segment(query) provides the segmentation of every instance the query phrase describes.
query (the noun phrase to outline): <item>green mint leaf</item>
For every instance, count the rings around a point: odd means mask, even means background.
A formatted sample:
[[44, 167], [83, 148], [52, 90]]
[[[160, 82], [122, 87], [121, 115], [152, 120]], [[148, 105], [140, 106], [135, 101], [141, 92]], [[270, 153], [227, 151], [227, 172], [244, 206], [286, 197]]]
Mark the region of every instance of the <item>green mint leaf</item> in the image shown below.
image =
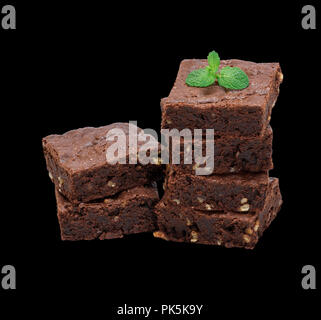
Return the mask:
[[215, 82], [216, 77], [214, 73], [211, 71], [209, 67], [205, 67], [207, 68], [203, 68], [192, 71], [187, 77], [186, 80], [186, 84], [193, 87], [207, 87], [211, 85]]
[[237, 67], [229, 67], [229, 66], [222, 68], [220, 73], [217, 72], [220, 64], [220, 58], [217, 52], [214, 51], [214, 50], [209, 53], [207, 58], [208, 62], [208, 66], [207, 67], [192, 71], [186, 78], [186, 84], [190, 86], [197, 87], [207, 87], [215, 83], [217, 77], [219, 85], [228, 89], [240, 90], [245, 88], [249, 86], [249, 81], [248, 77], [244, 71]]
[[244, 71], [237, 67], [233, 67], [225, 66], [227, 67], [222, 68], [220, 73], [216, 76], [218, 76], [218, 81], [219, 85], [228, 89], [240, 90], [245, 88], [249, 86], [249, 81], [248, 77]]
[[208, 63], [210, 68], [212, 72], [216, 73], [220, 64], [220, 58], [217, 52], [213, 51], [211, 52], [210, 52], [207, 59], [208, 59]]

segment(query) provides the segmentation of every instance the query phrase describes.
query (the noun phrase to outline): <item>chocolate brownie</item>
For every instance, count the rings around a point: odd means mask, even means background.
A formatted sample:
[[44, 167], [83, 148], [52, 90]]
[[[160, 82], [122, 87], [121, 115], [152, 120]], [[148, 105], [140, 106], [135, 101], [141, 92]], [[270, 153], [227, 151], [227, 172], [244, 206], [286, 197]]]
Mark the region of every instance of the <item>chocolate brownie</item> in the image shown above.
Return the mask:
[[266, 198], [269, 182], [268, 173], [249, 173], [205, 176], [201, 176], [186, 174], [178, 174], [173, 170], [169, 170], [166, 179], [164, 201], [180, 207], [192, 207], [195, 209], [209, 211], [230, 211], [244, 213], [248, 213], [249, 211], [256, 212], [262, 210]]
[[249, 78], [249, 86], [242, 90], [228, 90], [216, 84], [206, 88], [190, 87], [185, 82], [187, 76], [191, 71], [207, 66], [207, 60], [188, 59], [190, 60], [182, 60], [175, 83], [168, 97], [161, 100], [162, 118], [162, 128], [176, 128], [180, 130], [187, 128], [192, 130], [196, 128], [201, 129], [214, 129], [216, 135], [255, 136], [262, 136], [269, 123], [272, 109], [277, 99], [279, 92], [279, 86], [283, 78], [279, 63], [257, 63], [239, 60], [229, 60], [221, 61], [221, 68], [226, 66], [239, 67], [246, 72]]
[[[115, 123], [110, 125], [97, 128], [88, 127], [70, 131], [61, 135], [52, 135], [48, 136], [43, 139], [43, 148], [50, 177], [59, 191], [69, 200], [76, 203], [82, 202], [86, 202], [106, 197], [112, 196], [122, 191], [135, 187], [135, 186], [148, 184], [161, 178], [163, 174], [163, 168], [156, 160], [154, 164], [143, 165], [139, 162], [136, 164], [128, 164], [129, 155], [137, 155], [137, 151], [129, 147], [129, 123]], [[107, 163], [106, 156], [106, 149], [115, 142], [113, 141], [107, 141], [106, 136], [109, 131], [116, 128], [122, 129], [126, 136], [126, 146], [125, 155], [127, 164], [113, 164]], [[143, 144], [143, 142], [138, 141], [138, 151]], [[142, 128], [137, 130], [142, 133]]]
[[123, 192], [113, 198], [109, 198], [89, 203], [84, 203], [74, 204], [69, 201], [56, 189], [57, 208], [62, 240], [84, 240], [121, 238], [123, 235], [146, 232], [151, 232], [155, 230], [156, 222], [156, 217], [153, 210], [154, 206], [159, 200], [157, 189], [155, 186], [145, 187], [139, 186]]
[[[214, 170], [207, 173], [212, 174], [222, 174], [244, 172], [261, 172], [273, 169], [272, 152], [273, 131], [269, 125], [263, 137], [240, 137], [226, 136], [216, 137], [209, 142], [214, 146]], [[190, 155], [192, 160], [190, 164], [184, 164], [184, 139], [182, 139], [179, 147], [181, 151], [179, 161], [180, 163], [173, 164], [173, 159], [170, 153], [171, 162], [171, 166], [175, 167], [175, 170], [185, 173], [195, 174], [195, 169], [198, 167], [205, 167], [205, 164], [196, 164], [194, 158], [193, 152], [194, 148], [194, 140], [186, 140], [185, 145], [185, 151]], [[206, 155], [206, 148], [205, 139], [202, 142], [203, 155]], [[178, 144], [173, 141], [172, 147], [174, 148]]]
[[159, 231], [154, 232], [154, 236], [160, 238], [167, 240], [179, 242], [187, 242], [214, 245], [221, 245], [227, 247], [237, 247], [249, 249], [253, 249], [265, 230], [268, 228], [280, 209], [282, 201], [277, 178], [270, 178], [269, 186], [263, 209], [259, 212], [248, 214], [242, 214], [231, 212], [208, 212], [195, 210], [195, 209], [179, 206], [162, 201], [157, 205], [155, 209], [157, 216]]

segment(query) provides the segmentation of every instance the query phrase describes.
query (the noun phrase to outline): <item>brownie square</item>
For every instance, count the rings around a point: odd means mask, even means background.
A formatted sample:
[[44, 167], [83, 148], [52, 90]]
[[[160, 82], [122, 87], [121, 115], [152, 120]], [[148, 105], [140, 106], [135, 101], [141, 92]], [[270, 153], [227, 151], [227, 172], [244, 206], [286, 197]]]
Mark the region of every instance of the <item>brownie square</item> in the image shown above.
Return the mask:
[[261, 211], [264, 205], [269, 184], [269, 178], [267, 173], [249, 173], [222, 175], [202, 176], [187, 174], [181, 174], [176, 172], [174, 168], [170, 168], [167, 173], [166, 181], [164, 185], [165, 191], [164, 201], [168, 202], [179, 207], [191, 207], [195, 209], [207, 211], [216, 211], [220, 212], [229, 211], [244, 213]]
[[156, 185], [148, 187], [139, 186], [123, 192], [113, 198], [107, 198], [96, 202], [75, 204], [69, 201], [56, 189], [57, 208], [62, 240], [85, 240], [122, 238], [124, 235], [154, 231], [156, 224], [156, 217], [153, 210], [155, 205], [159, 199]]
[[270, 177], [269, 186], [263, 209], [261, 211], [254, 213], [243, 214], [231, 212], [217, 213], [210, 211], [201, 211], [190, 208], [168, 203], [162, 201], [157, 205], [155, 209], [157, 216], [159, 231], [154, 232], [154, 236], [166, 240], [178, 242], [187, 242], [203, 244], [224, 246], [228, 248], [233, 247], [237, 247], [249, 249], [253, 249], [264, 232], [269, 226], [276, 216], [282, 204], [282, 198], [280, 193], [278, 179]]
[[168, 97], [161, 100], [162, 118], [162, 128], [166, 128], [170, 129], [175, 128], [179, 130], [186, 128], [191, 129], [215, 129], [215, 134], [222, 135], [247, 136], [262, 136], [269, 123], [272, 109], [277, 99], [279, 92], [279, 86], [283, 78], [279, 63], [257, 63], [239, 60], [225, 60], [221, 61], [220, 68], [227, 66], [238, 67], [245, 71], [249, 78], [249, 86], [242, 90], [228, 90], [219, 86], [217, 84], [204, 88], [191, 87], [185, 84], [186, 78], [190, 72], [196, 69], [202, 68], [207, 65], [207, 60], [190, 59], [182, 61], [178, 73], [175, 83]]
[[[43, 148], [49, 175], [58, 190], [69, 200], [76, 203], [92, 201], [93, 200], [112, 196], [122, 191], [141, 185], [149, 184], [160, 179], [163, 174], [163, 169], [157, 160], [154, 164], [141, 165], [141, 163], [133, 164], [128, 164], [128, 158], [135, 152], [128, 146], [129, 127], [129, 123], [116, 123], [109, 125], [97, 128], [88, 127], [70, 131], [61, 135], [51, 135], [43, 138]], [[126, 156], [127, 164], [111, 164], [106, 162], [106, 148], [115, 142], [106, 140], [106, 136], [109, 131], [115, 128], [121, 128], [126, 134], [127, 139], [126, 152]], [[138, 142], [138, 151], [143, 142]], [[138, 132], [143, 130], [138, 128]]]
[[[210, 142], [214, 147], [214, 170], [208, 173], [208, 175], [217, 174], [223, 174], [243, 172], [265, 172], [273, 169], [272, 152], [272, 147], [273, 133], [272, 128], [268, 126], [263, 136], [261, 137], [216, 136]], [[176, 172], [195, 174], [195, 169], [198, 168], [205, 167], [207, 164], [195, 164], [194, 153], [193, 155], [195, 139], [190, 140], [186, 138], [185, 145], [185, 151], [189, 153], [192, 159], [191, 163], [185, 163], [184, 158], [184, 139], [182, 138], [179, 147], [181, 151], [180, 156], [180, 163], [173, 164], [172, 156], [170, 166], [174, 167]], [[206, 155], [206, 144], [204, 139], [202, 145], [203, 155]], [[170, 140], [175, 149], [177, 142]]]

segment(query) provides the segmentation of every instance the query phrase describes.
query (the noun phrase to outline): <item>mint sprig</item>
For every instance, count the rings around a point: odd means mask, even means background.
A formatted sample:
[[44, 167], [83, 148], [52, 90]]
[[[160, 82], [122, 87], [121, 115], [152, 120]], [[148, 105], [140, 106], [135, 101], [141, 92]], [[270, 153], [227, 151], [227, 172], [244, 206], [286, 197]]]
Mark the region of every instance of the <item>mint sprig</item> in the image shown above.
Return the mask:
[[197, 87], [207, 87], [215, 83], [216, 79], [218, 80], [218, 84], [223, 87], [228, 89], [239, 90], [246, 88], [249, 84], [249, 80], [247, 74], [241, 69], [237, 67], [231, 67], [227, 66], [223, 68], [218, 73], [218, 69], [220, 64], [220, 58], [218, 54], [214, 51], [209, 53], [207, 60], [209, 65], [204, 68], [194, 70], [187, 76], [186, 80], [186, 84], [190, 86]]

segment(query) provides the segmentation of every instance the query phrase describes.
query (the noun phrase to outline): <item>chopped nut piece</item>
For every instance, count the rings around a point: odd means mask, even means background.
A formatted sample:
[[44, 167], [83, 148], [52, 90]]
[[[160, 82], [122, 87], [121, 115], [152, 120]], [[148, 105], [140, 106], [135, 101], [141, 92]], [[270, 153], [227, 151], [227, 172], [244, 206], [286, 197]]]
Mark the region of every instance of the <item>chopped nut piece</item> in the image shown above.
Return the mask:
[[235, 168], [233, 167], [231, 167], [230, 170], [231, 173], [235, 172]]
[[251, 240], [251, 238], [247, 235], [243, 235], [243, 240], [247, 243], [249, 243]]
[[160, 231], [155, 231], [153, 234], [154, 237], [156, 238], [160, 238], [164, 240], [168, 240], [167, 236], [162, 232]]
[[111, 181], [108, 181], [107, 185], [110, 187], [115, 187], [116, 185], [116, 183], [110, 180]]
[[248, 202], [248, 199], [246, 198], [242, 198], [241, 200], [241, 204], [244, 204]]
[[190, 218], [186, 218], [186, 225], [188, 226], [192, 226], [192, 222], [188, 219]]
[[248, 204], [243, 204], [239, 209], [239, 211], [244, 212], [249, 211], [250, 207], [250, 205]]
[[180, 204], [180, 200], [178, 199], [173, 199], [172, 201], [176, 203], [178, 206]]
[[166, 120], [167, 124], [172, 124], [172, 121], [170, 120]]
[[238, 158], [240, 153], [241, 152], [237, 151], [235, 157]]
[[157, 165], [161, 165], [162, 163], [162, 159], [158, 157], [156, 158], [152, 158], [152, 163], [156, 164]]
[[279, 72], [277, 76], [279, 81], [282, 82], [284, 77], [283, 74], [284, 73]]
[[49, 172], [49, 176], [52, 181], [53, 179], [53, 177], [50, 171]]
[[105, 200], [104, 198], [104, 203], [108, 204], [108, 203], [112, 202], [112, 200], [107, 198]]
[[198, 235], [196, 231], [192, 231], [191, 234], [191, 238], [190, 242], [194, 243], [198, 241]]
[[208, 210], [212, 210], [212, 209], [211, 205], [206, 203], [205, 206], [207, 211]]
[[120, 221], [119, 220], [119, 216], [115, 216], [113, 220], [114, 220], [114, 222]]
[[64, 182], [64, 181], [59, 175], [58, 178], [58, 183], [60, 188], [61, 188]]
[[217, 243], [218, 247], [219, 246], [222, 244], [221, 240], [218, 240]]
[[197, 170], [195, 169], [199, 168], [199, 164], [195, 164], [193, 167], [193, 170]]
[[254, 229], [255, 232], [259, 231], [258, 230], [260, 225], [259, 220], [257, 220], [253, 229]]
[[247, 228], [245, 231], [246, 233], [250, 235], [253, 234], [253, 230], [251, 228]]
[[206, 200], [205, 199], [201, 197], [197, 197], [198, 202], [202, 203]]

